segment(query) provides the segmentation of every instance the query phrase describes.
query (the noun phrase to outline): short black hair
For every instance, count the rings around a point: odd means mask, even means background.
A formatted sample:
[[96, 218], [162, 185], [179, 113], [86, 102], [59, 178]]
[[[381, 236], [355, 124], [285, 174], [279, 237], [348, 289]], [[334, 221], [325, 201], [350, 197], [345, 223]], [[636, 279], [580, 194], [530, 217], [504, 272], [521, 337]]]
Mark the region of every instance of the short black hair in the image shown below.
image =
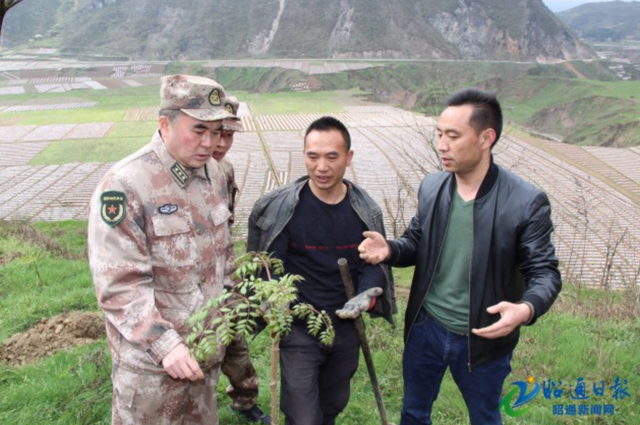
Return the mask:
[[312, 122], [307, 129], [305, 133], [304, 140], [306, 144], [306, 138], [310, 132], [314, 131], [326, 131], [337, 130], [341, 133], [346, 145], [346, 151], [349, 152], [351, 148], [351, 138], [348, 130], [344, 124], [336, 118], [328, 116], [324, 116]]
[[496, 133], [496, 139], [492, 147], [497, 143], [501, 135], [503, 126], [503, 119], [502, 110], [495, 94], [487, 92], [474, 88], [466, 88], [455, 92], [447, 97], [445, 103], [447, 107], [468, 105], [472, 106], [474, 110], [470, 118], [469, 123], [475, 130], [477, 134], [491, 127]]

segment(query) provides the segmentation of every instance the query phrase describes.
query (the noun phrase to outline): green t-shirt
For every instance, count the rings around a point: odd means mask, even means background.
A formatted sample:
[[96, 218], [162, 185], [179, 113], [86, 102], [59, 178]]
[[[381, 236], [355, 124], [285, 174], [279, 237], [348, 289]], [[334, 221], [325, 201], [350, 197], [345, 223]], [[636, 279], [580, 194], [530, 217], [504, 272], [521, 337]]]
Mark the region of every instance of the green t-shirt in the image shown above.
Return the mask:
[[423, 303], [428, 314], [449, 330], [459, 334], [465, 334], [469, 333], [468, 324], [470, 288], [470, 270], [473, 242], [473, 200], [465, 202], [455, 190], [452, 205], [451, 214], [441, 254], [437, 264], [434, 278]]

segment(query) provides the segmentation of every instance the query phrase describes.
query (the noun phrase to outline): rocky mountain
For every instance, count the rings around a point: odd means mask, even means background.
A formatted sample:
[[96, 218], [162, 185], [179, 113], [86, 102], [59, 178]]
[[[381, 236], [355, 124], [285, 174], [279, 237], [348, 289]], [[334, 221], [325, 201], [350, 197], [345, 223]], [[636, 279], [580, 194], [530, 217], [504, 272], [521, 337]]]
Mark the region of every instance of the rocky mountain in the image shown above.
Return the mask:
[[544, 5], [540, 0], [209, 0], [28, 0], [8, 13], [3, 45], [15, 45], [33, 37], [34, 26], [20, 24], [46, 3], [48, 8], [57, 8], [46, 15], [55, 19], [42, 19], [37, 31], [70, 54], [99, 54], [139, 59], [163, 59], [176, 60], [212, 58], [413, 58], [518, 60], [590, 58], [592, 54]]
[[631, 2], [614, 1], [610, 2], [588, 3], [557, 14], [559, 18], [571, 28], [575, 33], [584, 38], [599, 41], [615, 41], [629, 39], [640, 40], [640, 2], [636, 1]]

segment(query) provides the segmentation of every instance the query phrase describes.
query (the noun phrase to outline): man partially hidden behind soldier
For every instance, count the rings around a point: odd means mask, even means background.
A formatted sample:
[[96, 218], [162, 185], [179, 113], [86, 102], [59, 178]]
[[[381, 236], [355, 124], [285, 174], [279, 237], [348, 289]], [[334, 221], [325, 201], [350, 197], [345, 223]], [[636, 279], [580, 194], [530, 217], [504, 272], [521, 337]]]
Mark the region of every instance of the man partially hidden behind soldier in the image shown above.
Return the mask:
[[[249, 347], [245, 338], [238, 335], [228, 347], [221, 367], [223, 373], [229, 380], [230, 385], [226, 388], [226, 393], [232, 400], [232, 409], [249, 421], [265, 424], [271, 424], [271, 418], [267, 415], [257, 406], [258, 390], [258, 377], [255, 369], [250, 360]], [[222, 134], [214, 149], [212, 156], [222, 168], [226, 179], [229, 198], [229, 209], [231, 215], [228, 221], [230, 226], [234, 224], [236, 199], [239, 190], [235, 180], [235, 172], [232, 164], [225, 156], [233, 145], [235, 133], [245, 131], [241, 121], [234, 119], [225, 119], [223, 123]], [[225, 108], [232, 114], [237, 117], [240, 104], [235, 96], [228, 95], [226, 99]]]

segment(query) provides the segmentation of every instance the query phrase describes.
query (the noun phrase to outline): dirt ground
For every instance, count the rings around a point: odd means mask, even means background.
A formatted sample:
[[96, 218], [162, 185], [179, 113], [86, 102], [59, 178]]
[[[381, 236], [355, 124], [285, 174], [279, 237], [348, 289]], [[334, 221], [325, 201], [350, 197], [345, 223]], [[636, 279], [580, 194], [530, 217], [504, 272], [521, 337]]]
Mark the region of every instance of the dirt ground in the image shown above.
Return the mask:
[[59, 351], [67, 349], [83, 344], [94, 342], [105, 335], [105, 325], [104, 318], [100, 313], [90, 312], [72, 312], [63, 314], [50, 318], [42, 318], [38, 324], [24, 333], [16, 334], [4, 341], [0, 347], [0, 362], [5, 362], [10, 365], [21, 365], [34, 362], [39, 359], [53, 354]]

